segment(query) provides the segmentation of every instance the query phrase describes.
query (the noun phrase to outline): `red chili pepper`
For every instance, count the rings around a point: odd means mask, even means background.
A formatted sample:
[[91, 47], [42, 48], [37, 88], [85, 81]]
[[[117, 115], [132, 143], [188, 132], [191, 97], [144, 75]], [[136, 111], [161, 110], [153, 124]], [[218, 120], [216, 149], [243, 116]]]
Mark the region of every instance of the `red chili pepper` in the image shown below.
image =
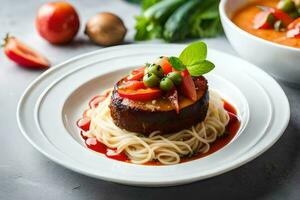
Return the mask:
[[145, 88], [147, 89], [131, 90], [118, 89], [118, 92], [121, 97], [130, 99], [136, 101], [147, 101], [156, 99], [161, 96], [161, 90], [157, 88]]
[[16, 63], [24, 67], [32, 69], [47, 69], [50, 65], [48, 60], [42, 55], [14, 37], [7, 35], [4, 41], [3, 47], [5, 52], [6, 56]]

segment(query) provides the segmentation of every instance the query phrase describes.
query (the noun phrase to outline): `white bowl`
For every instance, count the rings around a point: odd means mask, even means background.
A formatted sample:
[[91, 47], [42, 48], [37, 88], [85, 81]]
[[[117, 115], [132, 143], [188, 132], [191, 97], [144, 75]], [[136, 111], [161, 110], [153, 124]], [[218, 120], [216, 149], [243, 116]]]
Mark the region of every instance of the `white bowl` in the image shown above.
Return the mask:
[[268, 41], [255, 36], [243, 30], [233, 23], [231, 19], [234, 13], [240, 8], [255, 0], [222, 0], [220, 4], [219, 8], [221, 19], [225, 33], [228, 39], [233, 47], [237, 52], [240, 56], [253, 63], [257, 65], [270, 74], [279, 79], [292, 83], [300, 84], [300, 49], [279, 44]]

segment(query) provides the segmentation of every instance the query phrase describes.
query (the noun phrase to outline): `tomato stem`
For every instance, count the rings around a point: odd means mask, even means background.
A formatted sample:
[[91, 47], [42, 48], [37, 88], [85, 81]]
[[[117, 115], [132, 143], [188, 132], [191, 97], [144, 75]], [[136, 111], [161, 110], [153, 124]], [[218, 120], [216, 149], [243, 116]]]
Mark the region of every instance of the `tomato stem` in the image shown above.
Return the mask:
[[11, 37], [9, 33], [6, 33], [5, 37], [3, 39], [3, 44], [1, 44], [1, 47], [5, 47], [5, 46], [8, 42], [9, 38]]

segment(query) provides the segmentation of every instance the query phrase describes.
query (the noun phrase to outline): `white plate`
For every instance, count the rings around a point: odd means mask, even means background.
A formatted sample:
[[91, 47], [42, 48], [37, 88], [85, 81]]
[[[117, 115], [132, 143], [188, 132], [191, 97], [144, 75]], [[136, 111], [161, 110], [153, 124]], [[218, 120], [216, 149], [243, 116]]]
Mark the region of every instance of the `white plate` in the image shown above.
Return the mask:
[[209, 88], [219, 91], [223, 97], [236, 107], [242, 123], [238, 134], [229, 144], [220, 150], [206, 157], [189, 162], [168, 166], [148, 166], [131, 164], [109, 159], [102, 155], [87, 149], [81, 139], [75, 124], [76, 120], [80, 117], [90, 98], [98, 94], [105, 89], [111, 87], [120, 78], [128, 73], [128, 68], [137, 67], [162, 55], [178, 55], [185, 45], [125, 45], [116, 47], [108, 48], [77, 57], [48, 70], [30, 85], [20, 100], [17, 113], [19, 127], [24, 135], [34, 147], [52, 160], [68, 168], [83, 174], [105, 180], [126, 184], [148, 186], [161, 186], [182, 184], [214, 176], [223, 173], [239, 166], [253, 159], [262, 153], [277, 141], [287, 126], [290, 115], [289, 104], [286, 96], [278, 84], [266, 73], [249, 63], [238, 58], [210, 49], [208, 58], [216, 64], [215, 70], [206, 76], [209, 82]]

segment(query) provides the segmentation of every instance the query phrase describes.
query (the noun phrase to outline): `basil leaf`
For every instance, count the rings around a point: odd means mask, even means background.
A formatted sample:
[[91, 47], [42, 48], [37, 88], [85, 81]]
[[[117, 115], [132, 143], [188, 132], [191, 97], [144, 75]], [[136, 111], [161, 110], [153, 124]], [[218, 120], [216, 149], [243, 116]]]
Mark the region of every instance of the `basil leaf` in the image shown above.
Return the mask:
[[177, 70], [182, 71], [186, 69], [186, 67], [179, 58], [175, 57], [171, 57], [170, 56], [169, 61], [173, 68], [175, 68]]
[[183, 63], [183, 64], [187, 66], [189, 65], [193, 65], [196, 63], [198, 63], [205, 60], [207, 55], [207, 45], [203, 42], [200, 41], [192, 43], [183, 50], [179, 57], [179, 58]]
[[211, 62], [207, 60], [204, 60], [204, 61], [196, 63], [193, 65], [187, 66], [187, 70], [189, 71], [190, 75], [195, 77], [200, 76], [206, 73], [207, 73], [213, 69], [214, 69], [215, 65]]

